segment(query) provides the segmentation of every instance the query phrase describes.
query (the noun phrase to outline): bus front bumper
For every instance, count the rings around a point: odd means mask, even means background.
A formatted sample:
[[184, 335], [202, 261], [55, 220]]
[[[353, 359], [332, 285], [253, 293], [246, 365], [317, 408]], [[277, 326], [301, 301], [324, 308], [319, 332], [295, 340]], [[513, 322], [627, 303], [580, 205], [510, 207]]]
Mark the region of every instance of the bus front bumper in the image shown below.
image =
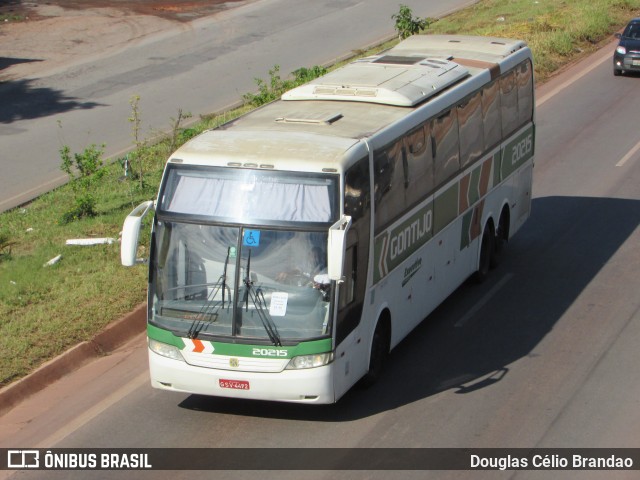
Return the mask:
[[335, 402], [333, 383], [332, 364], [321, 367], [297, 370], [286, 370], [276, 373], [263, 373], [214, 369], [190, 365], [185, 362], [164, 357], [149, 350], [149, 361], [151, 384], [154, 388], [180, 392], [222, 397], [303, 403], [326, 404]]

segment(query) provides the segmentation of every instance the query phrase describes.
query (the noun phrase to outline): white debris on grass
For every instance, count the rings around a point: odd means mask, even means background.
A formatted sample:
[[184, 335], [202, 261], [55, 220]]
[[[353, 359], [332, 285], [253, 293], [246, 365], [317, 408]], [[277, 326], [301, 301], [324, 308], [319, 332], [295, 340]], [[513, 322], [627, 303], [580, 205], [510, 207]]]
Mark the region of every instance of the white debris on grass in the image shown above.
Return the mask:
[[43, 267], [46, 267], [54, 265], [59, 262], [62, 258], [62, 255], [57, 255], [57, 256], [53, 258], [44, 264]]
[[84, 239], [70, 239], [66, 240], [66, 245], [93, 246], [91, 245], [111, 244], [116, 242], [116, 239], [112, 238], [88, 238]]

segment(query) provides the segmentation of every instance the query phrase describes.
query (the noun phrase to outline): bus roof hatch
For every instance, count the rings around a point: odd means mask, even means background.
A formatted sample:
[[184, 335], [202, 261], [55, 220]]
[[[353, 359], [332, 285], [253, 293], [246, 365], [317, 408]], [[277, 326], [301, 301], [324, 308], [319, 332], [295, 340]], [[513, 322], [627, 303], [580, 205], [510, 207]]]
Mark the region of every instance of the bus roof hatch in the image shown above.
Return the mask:
[[330, 100], [355, 101], [411, 107], [423, 102], [434, 95], [466, 77], [469, 73], [465, 67], [444, 58], [427, 58], [423, 55], [402, 57], [383, 55], [358, 60], [346, 66], [285, 93], [282, 97], [283, 100]]

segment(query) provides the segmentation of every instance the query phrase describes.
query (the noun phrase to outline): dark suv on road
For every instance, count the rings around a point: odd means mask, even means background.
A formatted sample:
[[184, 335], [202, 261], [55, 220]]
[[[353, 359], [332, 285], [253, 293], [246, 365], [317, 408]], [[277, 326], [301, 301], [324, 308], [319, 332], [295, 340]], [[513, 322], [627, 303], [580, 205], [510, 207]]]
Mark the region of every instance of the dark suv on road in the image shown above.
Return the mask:
[[614, 75], [619, 75], [631, 71], [640, 72], [640, 18], [636, 18], [631, 20], [624, 30], [622, 34], [617, 33], [615, 36], [619, 39], [619, 43], [614, 53], [613, 64], [613, 69]]

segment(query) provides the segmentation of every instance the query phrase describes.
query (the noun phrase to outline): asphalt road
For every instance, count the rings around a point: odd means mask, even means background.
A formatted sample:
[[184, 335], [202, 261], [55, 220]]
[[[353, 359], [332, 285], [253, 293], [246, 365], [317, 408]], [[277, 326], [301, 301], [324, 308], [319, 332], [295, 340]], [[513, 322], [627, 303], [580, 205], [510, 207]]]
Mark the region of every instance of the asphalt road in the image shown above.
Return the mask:
[[[398, 3], [381, 0], [259, 0], [188, 24], [180, 23], [173, 29], [146, 38], [117, 53], [78, 64], [42, 78], [0, 84], [0, 169], [0, 211], [16, 206], [64, 182], [66, 178], [60, 171], [59, 148], [68, 144], [73, 151], [80, 151], [92, 144], [105, 144], [107, 156], [120, 155], [133, 145], [130, 100], [135, 95], [140, 96], [139, 108], [142, 121], [141, 138], [150, 138], [160, 131], [167, 131], [179, 109], [197, 116], [218, 111], [238, 102], [245, 93], [257, 90], [254, 78], [267, 79], [269, 70], [278, 64], [284, 76], [298, 68], [330, 63], [355, 49], [366, 47], [394, 34], [392, 14], [397, 12]], [[415, 15], [437, 17], [472, 2], [468, 0], [404, 0]]]
[[[68, 376], [0, 418], [0, 447], [134, 447], [540, 447], [640, 447], [640, 296], [640, 158], [637, 122], [639, 77], [613, 78], [610, 61], [613, 44], [537, 90], [538, 120], [532, 218], [510, 243], [503, 263], [483, 286], [463, 285], [394, 350], [382, 380], [369, 390], [353, 389], [336, 405], [319, 407], [230, 400], [156, 391], [148, 386], [144, 338], [136, 338], [130, 345]], [[519, 479], [637, 479], [637, 471], [596, 472], [466, 471], [343, 472], [319, 471], [303, 472], [306, 479]], [[156, 471], [127, 473], [127, 478], [177, 479], [199, 477], [222, 479], [299, 479], [301, 471]], [[11, 478], [117, 479], [116, 472], [79, 472], [20, 472]]]

